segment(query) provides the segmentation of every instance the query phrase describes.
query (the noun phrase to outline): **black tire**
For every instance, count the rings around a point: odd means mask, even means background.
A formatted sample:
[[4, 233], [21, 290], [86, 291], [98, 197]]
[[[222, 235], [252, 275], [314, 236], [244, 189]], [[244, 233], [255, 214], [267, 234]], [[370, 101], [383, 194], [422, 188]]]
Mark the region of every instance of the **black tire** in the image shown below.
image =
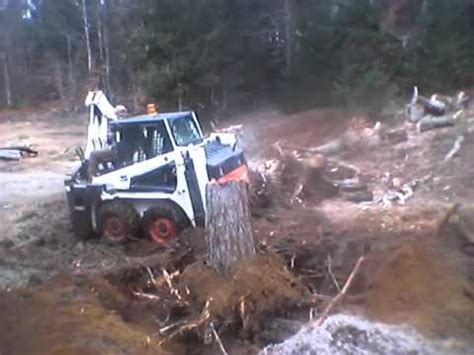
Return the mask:
[[[172, 205], [172, 204], [164, 202], [149, 208], [145, 213], [143, 219], [143, 228], [146, 236], [152, 241], [162, 244], [166, 243], [177, 237], [190, 223], [184, 213], [179, 208]], [[160, 228], [157, 226], [161, 226], [163, 230], [159, 231]]]
[[139, 215], [133, 207], [125, 202], [118, 200], [114, 200], [103, 204], [99, 209], [98, 218], [98, 227], [101, 238], [106, 244], [117, 245], [124, 244], [128, 239], [132, 238], [136, 234], [139, 224]]
[[76, 224], [74, 222], [72, 223], [73, 227], [73, 232], [74, 238], [78, 241], [86, 240], [90, 240], [96, 238], [97, 238], [97, 233], [95, 233], [92, 227], [93, 226], [87, 225], [87, 226]]

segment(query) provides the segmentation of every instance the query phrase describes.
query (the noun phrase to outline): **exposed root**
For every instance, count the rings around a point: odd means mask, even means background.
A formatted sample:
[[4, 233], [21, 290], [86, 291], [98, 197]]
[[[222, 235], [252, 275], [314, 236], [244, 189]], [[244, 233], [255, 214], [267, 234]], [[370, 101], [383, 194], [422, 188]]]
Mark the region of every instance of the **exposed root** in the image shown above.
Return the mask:
[[156, 287], [159, 287], [160, 285], [154, 275], [150, 267], [146, 267], [145, 269], [147, 272], [149, 276], [151, 284]]
[[159, 296], [152, 294], [146, 293], [139, 291], [132, 291], [132, 295], [139, 299], [149, 300], [153, 301], [157, 301], [161, 299]]
[[166, 270], [166, 269], [163, 268], [162, 270], [163, 276], [170, 290], [170, 293], [176, 297], [179, 301], [183, 301], [183, 297], [180, 294], [179, 290], [174, 287], [173, 286], [172, 281], [173, 277], [179, 274], [179, 272], [176, 272], [170, 275]]
[[332, 259], [330, 255], [328, 253], [327, 262], [326, 261], [328, 272], [332, 280], [335, 285], [338, 292], [341, 292], [341, 289], [338, 282], [333, 273], [332, 268]]
[[211, 322], [210, 325], [210, 327], [214, 336], [214, 338], [219, 346], [220, 349], [223, 355], [228, 355], [228, 353], [225, 348], [214, 326], [213, 322]]
[[[209, 308], [212, 300], [210, 298], [206, 303], [200, 317], [196, 321], [187, 322], [180, 326], [180, 327], [158, 343], [160, 346], [174, 338], [186, 332], [188, 332], [197, 328], [204, 324], [210, 317], [210, 312]], [[159, 332], [163, 332], [163, 328], [162, 330]]]

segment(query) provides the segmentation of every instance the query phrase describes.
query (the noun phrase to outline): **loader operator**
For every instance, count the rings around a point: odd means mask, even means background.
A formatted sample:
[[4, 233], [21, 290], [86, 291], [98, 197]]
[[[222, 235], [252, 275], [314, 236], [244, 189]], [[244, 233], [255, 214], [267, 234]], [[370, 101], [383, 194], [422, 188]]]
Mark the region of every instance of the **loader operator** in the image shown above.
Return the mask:
[[130, 164], [136, 161], [140, 161], [144, 160], [144, 153], [145, 149], [144, 145], [145, 139], [142, 127], [128, 127], [128, 128], [121, 130], [121, 140], [116, 144], [117, 152], [119, 160], [118, 164], [126, 165]]
[[[87, 169], [88, 179], [90, 180], [98, 174], [99, 165], [106, 166], [107, 163], [112, 163], [116, 147], [113, 144], [113, 138], [109, 136], [108, 139], [108, 147], [103, 149], [92, 151], [90, 155]], [[118, 105], [114, 108], [118, 119], [122, 119], [128, 117], [128, 111], [124, 105]]]

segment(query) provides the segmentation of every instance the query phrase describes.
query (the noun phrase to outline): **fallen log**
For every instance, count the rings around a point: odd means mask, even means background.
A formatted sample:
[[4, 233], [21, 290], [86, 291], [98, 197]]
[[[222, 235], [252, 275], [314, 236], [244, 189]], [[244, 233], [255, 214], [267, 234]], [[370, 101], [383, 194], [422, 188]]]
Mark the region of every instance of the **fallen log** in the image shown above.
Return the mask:
[[327, 156], [338, 154], [346, 150], [356, 147], [372, 147], [376, 146], [380, 143], [382, 134], [382, 125], [378, 121], [373, 128], [367, 128], [359, 132], [350, 131], [345, 133], [342, 137], [317, 147], [309, 148], [307, 151], [311, 153], [318, 153]]
[[423, 132], [434, 129], [447, 127], [456, 125], [455, 124], [455, 120], [452, 119], [452, 117], [445, 117], [447, 116], [439, 117], [434, 117], [428, 116], [420, 120], [417, 125], [417, 129], [419, 132]]
[[31, 147], [27, 146], [12, 146], [8, 147], [0, 147], [0, 160], [15, 161], [20, 159], [24, 156], [35, 157], [38, 155], [38, 152], [32, 149]]
[[19, 151], [22, 155], [26, 155], [28, 156], [35, 157], [39, 154], [38, 151], [37, 151], [33, 149], [29, 146], [12, 146], [8, 147], [0, 147], [0, 150], [15, 150]]
[[1, 150], [0, 151], [0, 160], [13, 161], [17, 161], [21, 159], [21, 152], [17, 150], [11, 150], [3, 149]]

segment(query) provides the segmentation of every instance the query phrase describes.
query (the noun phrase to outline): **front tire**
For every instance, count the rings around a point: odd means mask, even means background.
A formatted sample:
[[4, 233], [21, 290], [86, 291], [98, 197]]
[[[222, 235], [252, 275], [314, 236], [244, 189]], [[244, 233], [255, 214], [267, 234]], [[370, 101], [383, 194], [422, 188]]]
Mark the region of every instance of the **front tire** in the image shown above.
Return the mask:
[[165, 244], [176, 238], [187, 225], [185, 217], [182, 212], [171, 206], [165, 205], [157, 206], [151, 208], [145, 212], [143, 220], [144, 220], [144, 228], [146, 234], [151, 241], [161, 244]]
[[123, 244], [134, 235], [137, 229], [139, 221], [139, 216], [133, 207], [122, 201], [112, 201], [106, 203], [99, 208], [99, 232], [102, 240], [108, 244], [117, 245]]

